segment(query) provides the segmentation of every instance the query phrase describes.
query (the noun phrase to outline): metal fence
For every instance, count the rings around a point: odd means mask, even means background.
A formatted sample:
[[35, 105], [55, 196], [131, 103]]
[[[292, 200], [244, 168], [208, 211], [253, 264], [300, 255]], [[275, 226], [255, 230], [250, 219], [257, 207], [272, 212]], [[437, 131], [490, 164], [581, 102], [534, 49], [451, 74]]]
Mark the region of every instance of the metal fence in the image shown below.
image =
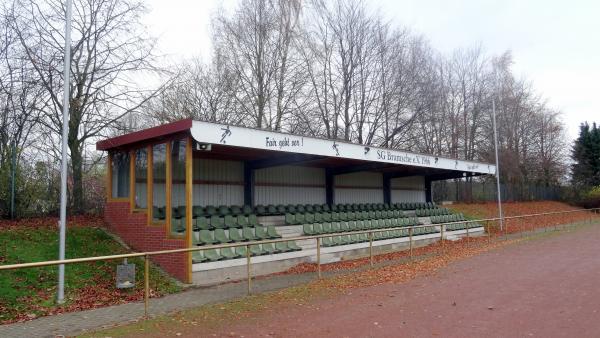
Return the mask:
[[[187, 248], [102, 256], [37, 262], [0, 265], [0, 271], [40, 267], [101, 261], [139, 257], [144, 257], [144, 318], [148, 318], [149, 296], [150, 292], [149, 283], [149, 270], [150, 256], [163, 255], [179, 253], [246, 246], [247, 290], [250, 295], [252, 287], [251, 254], [250, 249], [251, 245], [283, 242], [301, 240], [316, 240], [317, 277], [321, 279], [321, 242], [323, 238], [329, 237], [360, 234], [368, 234], [369, 240], [369, 258], [370, 266], [373, 267], [373, 241], [375, 233], [393, 230], [409, 229], [409, 257], [413, 259], [414, 235], [415, 229], [436, 226], [440, 226], [440, 241], [444, 247], [444, 235], [448, 226], [455, 224], [467, 224], [465, 229], [467, 242], [469, 242], [471, 229], [483, 227], [489, 242], [491, 242], [493, 233], [507, 238], [508, 230], [508, 220], [514, 220], [553, 215], [579, 213], [590, 214], [588, 219], [591, 224], [594, 216], [600, 212], [600, 208], [582, 209], [503, 217], [504, 227], [500, 228], [499, 224], [500, 218], [491, 218], [444, 223], [397, 227], [315, 235], [283, 238], [248, 242], [210, 245]], [[522, 233], [527, 229], [521, 227], [516, 230]]]
[[[491, 181], [472, 181], [458, 180], [456, 181], [437, 181], [432, 183], [433, 199], [437, 202], [447, 201], [460, 202], [483, 202], [496, 201], [497, 195], [496, 183]], [[563, 186], [545, 186], [533, 184], [509, 184], [501, 183], [501, 192], [503, 201], [530, 201], [553, 200], [558, 201], [567, 199], [570, 192], [568, 188]]]

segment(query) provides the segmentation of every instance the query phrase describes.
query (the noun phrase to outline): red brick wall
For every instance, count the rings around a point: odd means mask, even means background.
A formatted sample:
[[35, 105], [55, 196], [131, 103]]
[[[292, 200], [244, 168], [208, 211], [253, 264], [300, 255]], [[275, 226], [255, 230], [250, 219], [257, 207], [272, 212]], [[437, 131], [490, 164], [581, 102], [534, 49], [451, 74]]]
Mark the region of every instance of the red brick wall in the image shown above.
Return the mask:
[[[132, 248], [136, 251], [152, 251], [185, 248], [186, 244], [184, 239], [173, 239], [168, 237], [167, 231], [165, 226], [151, 225], [147, 225], [147, 214], [143, 212], [130, 213], [129, 202], [111, 201], [107, 201], [105, 208], [105, 218], [111, 230], [119, 236]], [[187, 282], [188, 276], [187, 255], [185, 252], [165, 255], [151, 256], [151, 260], [173, 276], [182, 281]]]

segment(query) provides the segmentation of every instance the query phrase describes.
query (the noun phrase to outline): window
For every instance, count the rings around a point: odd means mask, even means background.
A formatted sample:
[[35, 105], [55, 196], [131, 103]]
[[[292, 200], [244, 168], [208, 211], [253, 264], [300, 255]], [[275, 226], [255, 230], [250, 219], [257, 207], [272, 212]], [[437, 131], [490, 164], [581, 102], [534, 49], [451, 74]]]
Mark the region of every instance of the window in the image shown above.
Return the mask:
[[171, 176], [172, 180], [171, 193], [171, 203], [172, 209], [171, 230], [173, 235], [178, 235], [185, 234], [186, 228], [186, 207], [185, 190], [186, 184], [185, 180], [186, 168], [186, 139], [171, 141]]
[[152, 190], [153, 194], [152, 198], [153, 204], [153, 209], [152, 213], [153, 221], [158, 222], [164, 221], [166, 217], [166, 144], [159, 144], [152, 147], [152, 164], [153, 162], [152, 171], [153, 175], [152, 180], [153, 187]]
[[112, 154], [111, 168], [112, 176], [112, 184], [111, 188], [112, 194], [111, 198], [124, 198], [129, 197], [130, 171], [130, 156], [128, 152], [116, 152]]
[[147, 206], [147, 176], [148, 162], [147, 149], [143, 148], [137, 150], [135, 154], [135, 209], [145, 209]]

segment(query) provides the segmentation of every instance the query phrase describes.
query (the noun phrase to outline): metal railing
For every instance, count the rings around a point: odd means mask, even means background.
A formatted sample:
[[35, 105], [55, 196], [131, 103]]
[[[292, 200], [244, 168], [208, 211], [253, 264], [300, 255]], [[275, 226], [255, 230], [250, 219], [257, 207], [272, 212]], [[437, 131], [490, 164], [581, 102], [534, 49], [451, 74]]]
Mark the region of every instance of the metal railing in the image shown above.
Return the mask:
[[[79, 258], [14, 264], [0, 265], [0, 271], [39, 267], [52, 266], [63, 264], [70, 264], [140, 257], [144, 257], [144, 318], [148, 318], [149, 296], [149, 270], [150, 256], [192, 252], [214, 249], [231, 248], [245, 246], [246, 252], [247, 278], [247, 292], [251, 293], [252, 282], [251, 259], [252, 255], [249, 246], [264, 244], [315, 239], [316, 245], [317, 276], [321, 280], [321, 246], [322, 238], [360, 234], [368, 234], [369, 240], [369, 264], [373, 268], [373, 249], [374, 233], [396, 230], [408, 230], [409, 256], [413, 260], [414, 234], [415, 229], [440, 226], [439, 238], [444, 247], [444, 234], [448, 232], [447, 226], [455, 224], [467, 224], [466, 228], [452, 231], [466, 230], [465, 234], [468, 244], [471, 236], [470, 229], [483, 227], [485, 232], [487, 232], [488, 242], [491, 241], [491, 230], [490, 223], [501, 220], [497, 218], [492, 218], [419, 225], [403, 226], [332, 233], [255, 241], [210, 245], [204, 245], [195, 247], [114, 255]], [[502, 217], [503, 221], [510, 220], [573, 213], [589, 213], [588, 221], [592, 223], [593, 216], [600, 213], [600, 207], [591, 209], [580, 209]], [[507, 223], [501, 233], [507, 239]], [[476, 228], [471, 224], [479, 224]], [[522, 227], [519, 232], [524, 233]]]

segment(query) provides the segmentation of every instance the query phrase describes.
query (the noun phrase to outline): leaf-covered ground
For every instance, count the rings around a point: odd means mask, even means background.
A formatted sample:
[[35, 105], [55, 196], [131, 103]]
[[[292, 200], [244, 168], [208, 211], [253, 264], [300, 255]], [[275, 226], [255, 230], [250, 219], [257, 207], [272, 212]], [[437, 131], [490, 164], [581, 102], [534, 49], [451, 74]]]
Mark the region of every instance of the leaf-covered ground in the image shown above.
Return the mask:
[[[506, 233], [515, 233], [534, 230], [539, 228], [552, 227], [559, 225], [590, 221], [592, 219], [600, 219], [600, 214], [593, 213], [588, 211], [576, 212], [532, 217], [516, 219], [507, 219], [504, 224]], [[569, 211], [581, 209], [564, 203], [552, 201], [541, 201], [537, 202], [515, 202], [503, 203], [503, 213], [505, 217], [563, 211]], [[470, 219], [498, 218], [498, 205], [494, 202], [489, 203], [459, 204], [455, 204], [448, 206], [453, 212], [462, 212]], [[499, 226], [498, 222], [489, 222], [494, 231], [499, 231]]]
[[[130, 263], [135, 263], [137, 267], [137, 279], [135, 288], [123, 292], [115, 288], [115, 279], [116, 265], [122, 261], [98, 262], [67, 265], [65, 269], [66, 277], [66, 303], [58, 307], [55, 302], [57, 278], [57, 267], [32, 268], [0, 272], [0, 324], [32, 319], [41, 316], [87, 309], [139, 300], [143, 299], [143, 279], [140, 274], [143, 270], [143, 260], [131, 258]], [[58, 251], [58, 235], [57, 220], [52, 218], [39, 218], [21, 221], [0, 221], [0, 264], [9, 264], [51, 260], [57, 259]], [[76, 217], [68, 222], [66, 258], [88, 257], [123, 253], [128, 252], [100, 227], [103, 223], [100, 218], [86, 217]], [[178, 291], [179, 287], [175, 282], [152, 267], [151, 272], [151, 296], [157, 296]]]

